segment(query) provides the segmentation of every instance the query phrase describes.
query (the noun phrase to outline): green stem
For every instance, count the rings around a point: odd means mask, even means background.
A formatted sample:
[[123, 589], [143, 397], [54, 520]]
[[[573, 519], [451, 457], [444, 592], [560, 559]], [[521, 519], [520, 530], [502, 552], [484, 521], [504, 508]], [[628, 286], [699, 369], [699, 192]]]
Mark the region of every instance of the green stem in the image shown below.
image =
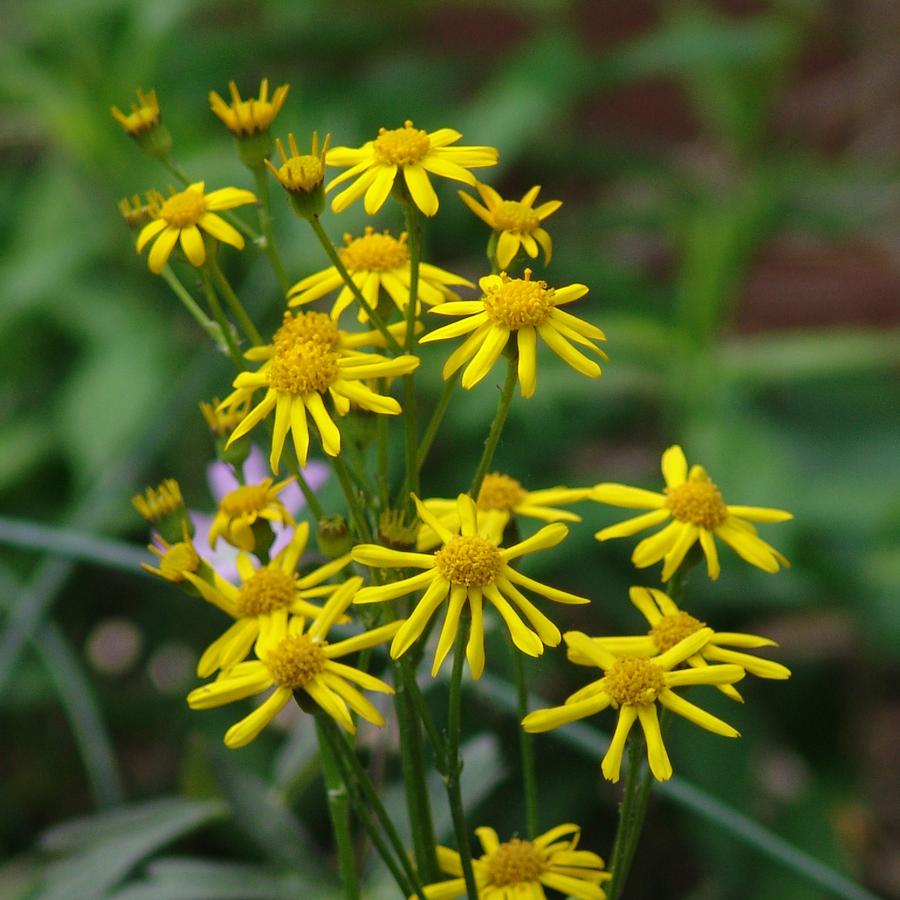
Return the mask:
[[355, 525], [358, 536], [365, 542], [372, 542], [372, 537], [364, 506], [359, 502], [359, 498], [345, 463], [340, 456], [334, 456], [331, 461], [349, 508], [351, 523]]
[[169, 156], [161, 156], [163, 157], [158, 157], [165, 168], [172, 174], [186, 187], [191, 182], [188, 176], [180, 166]]
[[491, 426], [478, 467], [468, 494], [473, 498], [477, 498], [483, 480], [491, 463], [504, 426], [511, 403], [516, 383], [517, 371], [517, 362], [513, 356], [508, 356], [508, 366], [505, 381], [501, 392], [496, 414]]
[[317, 521], [325, 517], [325, 512], [323, 507], [316, 495], [303, 474], [298, 460], [292, 458], [292, 453], [288, 452], [284, 457], [286, 466], [295, 479], [303, 495], [310, 510], [313, 514]]
[[416, 714], [423, 725], [435, 758], [435, 766], [441, 774], [445, 774], [447, 770], [445, 742], [439, 733], [420, 689], [416, 681], [414, 667], [406, 663], [406, 656], [400, 658], [399, 672], [404, 688], [409, 695], [415, 709]]
[[459, 380], [459, 370], [444, 383], [438, 403], [433, 412], [419, 445], [416, 463], [418, 472], [422, 469], [427, 459], [428, 454], [441, 424], [452, 396]]
[[622, 895], [628, 876], [644, 817], [649, 792], [650, 772], [643, 758], [643, 738], [633, 733], [628, 740], [627, 770], [622, 802], [620, 806], [619, 819], [609, 866], [612, 877], [607, 890], [608, 900], [618, 900]]
[[272, 267], [283, 293], [287, 294], [290, 287], [290, 280], [285, 270], [275, 243], [272, 225], [273, 221], [270, 206], [270, 199], [267, 169], [261, 165], [253, 169], [257, 192], [257, 206], [260, 228], [263, 234], [264, 241], [263, 248], [270, 260]]
[[227, 347], [224, 336], [219, 326], [206, 315], [181, 282], [169, 265], [165, 265], [161, 273], [163, 278], [190, 314], [216, 345], [224, 351]]
[[307, 220], [327, 255], [356, 301], [365, 312], [374, 326], [385, 338], [388, 347], [396, 354], [403, 354], [403, 349], [374, 308], [368, 302], [348, 272], [335, 248], [325, 232], [317, 216], [313, 216]]
[[[377, 472], [378, 492], [383, 510], [389, 506], [389, 446], [388, 417], [379, 414], [376, 418], [377, 440]], [[387, 389], [387, 379], [379, 379], [378, 393], [384, 394]]]
[[263, 346], [265, 342], [253, 323], [217, 262], [211, 253], [207, 258], [207, 263], [210, 273], [217, 285], [220, 292], [224, 297], [237, 321], [251, 343], [256, 346]]
[[[519, 726], [519, 740], [524, 796], [526, 812], [526, 823], [528, 836], [531, 840], [538, 836], [539, 821], [538, 808], [538, 789], [533, 741], [532, 735]], [[519, 722], [528, 714], [528, 698], [523, 655], [512, 643], [511, 638], [508, 642], [512, 658], [517, 697]]]
[[460, 753], [461, 731], [461, 687], [466, 645], [469, 628], [469, 618], [460, 617], [454, 648], [454, 658], [449, 690], [448, 727], [446, 754], [447, 772], [444, 777], [468, 900], [478, 900], [479, 895], [474, 875], [468, 826], [466, 820], [461, 791], [461, 776], [463, 765]]
[[227, 320], [222, 309], [219, 299], [205, 269], [199, 270], [202, 287], [211, 311], [223, 334], [230, 358], [239, 371], [244, 371], [246, 367], [235, 339], [231, 324]]
[[[418, 455], [418, 435], [415, 372], [403, 376], [403, 414], [405, 445], [405, 471], [404, 494], [399, 500], [409, 502], [408, 493], [420, 494]], [[408, 354], [413, 350], [415, 342], [415, 329], [417, 314], [418, 290], [421, 256], [421, 222], [416, 205], [410, 201], [404, 205], [410, 260], [410, 280], [408, 301], [405, 313], [406, 328], [404, 348]]]

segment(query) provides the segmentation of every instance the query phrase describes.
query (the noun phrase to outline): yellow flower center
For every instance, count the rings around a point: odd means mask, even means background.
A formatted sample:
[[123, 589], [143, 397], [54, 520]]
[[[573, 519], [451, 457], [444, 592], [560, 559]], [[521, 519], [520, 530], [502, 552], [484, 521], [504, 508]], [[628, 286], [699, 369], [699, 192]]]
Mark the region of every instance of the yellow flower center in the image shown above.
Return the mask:
[[440, 573], [452, 584], [463, 585], [468, 587], [483, 586], [492, 582], [500, 572], [503, 562], [497, 547], [486, 539], [478, 536], [457, 536], [451, 538], [444, 547], [435, 553], [435, 562]]
[[366, 227], [364, 236], [353, 240], [349, 234], [344, 236], [346, 246], [338, 251], [341, 260], [349, 272], [374, 271], [374, 272], [389, 271], [406, 266], [409, 262], [409, 252], [406, 243], [407, 237], [406, 233], [401, 234], [399, 241], [386, 231], [380, 234], [374, 232], [373, 227]]
[[554, 292], [543, 280], [531, 281], [531, 269], [525, 269], [523, 278], [509, 278], [505, 273], [501, 274], [501, 284], [488, 289], [483, 299], [485, 309], [491, 319], [496, 323], [512, 330], [528, 326], [538, 326], [543, 323], [554, 306]]
[[289, 348], [303, 342], [316, 341], [331, 348], [336, 348], [340, 341], [340, 334], [337, 324], [326, 313], [315, 311], [297, 313], [294, 317], [288, 311], [284, 314], [282, 326], [276, 331], [273, 340], [276, 350], [280, 347]]
[[713, 482], [705, 480], [689, 480], [678, 486], [664, 490], [667, 496], [666, 503], [675, 519], [696, 525], [707, 530], [712, 530], [724, 523], [728, 515], [722, 496]]
[[189, 572], [193, 573], [197, 571], [200, 565], [200, 558], [193, 546], [189, 543], [180, 542], [170, 546], [160, 560], [159, 568], [163, 577], [172, 582], [180, 582], [184, 580], [184, 573]]
[[508, 476], [496, 472], [485, 475], [477, 499], [477, 508], [484, 510], [511, 510], [525, 499], [527, 494], [519, 481]]
[[288, 606], [295, 599], [296, 587], [294, 577], [276, 568], [266, 567], [256, 571], [239, 589], [236, 604], [241, 617], [251, 617], [269, 613]]
[[664, 616], [648, 632], [661, 653], [678, 644], [682, 640], [704, 627], [706, 623], [699, 620], [684, 611]]
[[518, 201], [505, 200], [491, 211], [494, 228], [499, 231], [512, 231], [524, 234], [530, 233], [540, 226], [540, 220], [535, 210]]
[[626, 657], [617, 660], [606, 673], [604, 680], [604, 689], [612, 699], [615, 706], [630, 705], [643, 705], [653, 703], [665, 687], [664, 672], [660, 667], [645, 659], [630, 657]]
[[490, 884], [495, 887], [503, 887], [536, 882], [547, 866], [541, 851], [530, 841], [515, 838], [507, 842], [502, 843], [488, 857], [486, 861], [487, 872]]
[[196, 190], [186, 190], [175, 194], [164, 201], [159, 214], [168, 224], [180, 228], [195, 226], [206, 210], [205, 198], [203, 192]]
[[307, 340], [297, 343], [287, 341], [275, 345], [275, 353], [269, 369], [269, 385], [277, 391], [299, 396], [314, 392], [324, 393], [339, 375], [338, 354], [318, 341]]
[[321, 157], [310, 155], [290, 157], [283, 165], [279, 167], [278, 174], [279, 181], [290, 190], [311, 191], [321, 183], [324, 177], [325, 168]]
[[178, 482], [174, 479], [166, 479], [156, 489], [148, 487], [143, 495], [133, 496], [132, 503], [140, 514], [153, 524], [174, 515], [185, 507]]
[[250, 134], [264, 131], [269, 128], [278, 111], [269, 101], [253, 98], [230, 103], [234, 121], [228, 125], [234, 131], [241, 134]]
[[271, 650], [266, 658], [266, 665], [276, 683], [293, 691], [301, 688], [315, 678], [324, 668], [327, 661], [322, 643], [316, 643], [307, 634], [286, 636]]
[[270, 485], [264, 483], [257, 485], [243, 485], [233, 490], [224, 496], [220, 503], [220, 510], [231, 518], [242, 515], [260, 511], [264, 509], [268, 500], [268, 492]]
[[388, 130], [383, 128], [379, 129], [378, 137], [374, 140], [374, 150], [376, 158], [380, 163], [403, 166], [417, 162], [429, 153], [431, 148], [429, 136], [425, 131], [414, 128], [413, 123], [407, 119], [402, 128]]

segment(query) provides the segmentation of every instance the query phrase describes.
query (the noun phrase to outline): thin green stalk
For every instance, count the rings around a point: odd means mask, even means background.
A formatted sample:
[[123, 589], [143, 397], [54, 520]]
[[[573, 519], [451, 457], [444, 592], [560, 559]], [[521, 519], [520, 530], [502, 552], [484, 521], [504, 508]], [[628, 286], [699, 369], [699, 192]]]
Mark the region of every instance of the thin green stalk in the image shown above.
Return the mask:
[[469, 619], [461, 616], [455, 641], [453, 665], [449, 689], [448, 728], [446, 753], [447, 771], [444, 777], [468, 900], [478, 900], [478, 890], [474, 875], [469, 834], [461, 793], [461, 776], [463, 765], [460, 753], [461, 729], [461, 685], [469, 627]]
[[414, 667], [406, 663], [406, 655], [399, 660], [399, 673], [404, 687], [411, 699], [419, 720], [423, 725], [431, 745], [436, 767], [441, 774], [446, 774], [446, 749], [445, 742], [439, 733], [430, 712], [427, 707], [424, 697], [416, 681]]
[[505, 381], [501, 392], [496, 414], [491, 426], [478, 467], [468, 494], [473, 498], [477, 498], [483, 480], [491, 463], [505, 423], [512, 400], [516, 383], [517, 371], [517, 362], [513, 356], [508, 356], [507, 361], [508, 365]]
[[303, 474], [298, 460], [292, 457], [292, 452], [287, 453], [284, 457], [286, 466], [295, 479], [306, 501], [307, 505], [317, 521], [325, 517], [325, 512], [323, 507], [316, 495]]
[[264, 240], [263, 248], [270, 260], [272, 267], [283, 293], [287, 293], [290, 287], [290, 281], [282, 262], [274, 238], [267, 171], [265, 166], [261, 165], [253, 169], [257, 192], [257, 207], [260, 226]]
[[186, 289], [170, 267], [166, 265], [160, 274], [184, 306], [188, 312], [219, 348], [226, 350], [225, 337], [221, 330], [220, 326], [208, 317]]
[[200, 269], [199, 272], [202, 286], [212, 313], [224, 336], [229, 356], [236, 367], [240, 371], [244, 371], [246, 367], [233, 333], [231, 325], [226, 319], [219, 300], [214, 288], [205, 269]]
[[626, 777], [622, 801], [619, 812], [619, 820], [608, 870], [613, 874], [607, 890], [608, 900], [617, 900], [622, 894], [626, 883], [644, 816], [649, 789], [649, 768], [645, 763], [643, 757], [643, 738], [636, 733], [632, 733], [628, 740]]
[[[405, 448], [405, 488], [404, 493], [408, 496], [399, 498], [409, 503], [408, 492], [420, 494], [418, 456], [418, 435], [415, 372], [403, 376], [403, 413]], [[405, 313], [406, 327], [404, 348], [407, 353], [412, 352], [415, 342], [415, 330], [418, 299], [418, 287], [421, 258], [421, 222], [417, 208], [411, 200], [404, 207], [408, 237], [408, 244], [410, 259], [410, 280], [408, 301]]]
[[325, 782], [328, 807], [337, 846], [339, 870], [346, 900], [359, 900], [360, 894], [353, 843], [350, 827], [350, 815], [348, 790], [343, 780], [335, 748], [329, 738], [325, 721], [326, 712], [315, 713], [316, 728], [319, 745], [319, 755], [323, 777]]
[[416, 463], [419, 473], [426, 462], [428, 454], [447, 410], [451, 398], [459, 381], [459, 370], [445, 382], [439, 399], [419, 444]]
[[396, 354], [403, 354], [403, 349], [374, 308], [368, 302], [349, 274], [340, 257], [323, 228], [317, 216], [315, 216], [307, 220], [330, 260], [353, 295], [355, 300], [366, 313], [374, 326], [385, 338], [388, 347]]
[[207, 265], [213, 278], [217, 285], [220, 293], [225, 299], [232, 313], [247, 337], [254, 346], [263, 346], [265, 342], [244, 308], [228, 280], [219, 266], [214, 256], [210, 254], [207, 258]]
[[169, 156], [161, 156], [163, 157], [158, 157], [163, 166], [171, 173], [186, 187], [190, 182], [190, 179], [181, 167]]
[[339, 454], [331, 459], [332, 464], [348, 505], [351, 521], [355, 526], [358, 536], [366, 542], [372, 542], [372, 535], [366, 515], [364, 505], [359, 502], [359, 498], [345, 463]]
[[[523, 729], [518, 727], [524, 798], [525, 802], [527, 835], [531, 839], [537, 838], [539, 831], [538, 792], [533, 737]], [[527, 688], [523, 656], [510, 639], [508, 642], [512, 659], [517, 696], [519, 722], [529, 713]]]
[[[377, 451], [377, 475], [378, 493], [383, 511], [389, 506], [389, 447], [388, 416], [378, 415], [376, 419]], [[384, 394], [387, 389], [387, 379], [379, 379], [378, 393]]]

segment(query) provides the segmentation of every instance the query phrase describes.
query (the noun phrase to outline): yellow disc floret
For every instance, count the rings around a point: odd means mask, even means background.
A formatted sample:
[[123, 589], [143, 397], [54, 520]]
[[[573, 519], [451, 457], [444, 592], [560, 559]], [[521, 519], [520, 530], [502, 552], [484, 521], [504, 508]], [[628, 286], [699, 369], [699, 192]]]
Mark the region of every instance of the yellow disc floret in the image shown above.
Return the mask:
[[483, 480], [477, 499], [477, 507], [481, 510], [496, 510], [509, 511], [524, 500], [527, 494], [519, 481], [498, 472], [486, 474]]
[[236, 605], [241, 617], [250, 617], [270, 613], [290, 605], [295, 598], [296, 588], [294, 576], [273, 567], [266, 567], [256, 571], [240, 588], [236, 600]]
[[278, 348], [289, 348], [304, 342], [315, 341], [331, 348], [336, 348], [340, 340], [340, 335], [338, 327], [334, 320], [325, 313], [316, 311], [302, 312], [292, 316], [289, 312], [285, 312], [282, 325], [275, 333], [273, 341], [277, 354]]
[[666, 489], [666, 504], [675, 519], [695, 525], [711, 531], [723, 524], [728, 516], [726, 506], [720, 493], [713, 482], [706, 480], [689, 480], [676, 487]]
[[427, 155], [431, 147], [429, 136], [425, 131], [414, 128], [413, 123], [407, 119], [402, 128], [388, 130], [384, 128], [379, 129], [379, 136], [375, 139], [373, 148], [377, 160], [385, 164], [398, 165], [406, 165], [417, 162]]
[[185, 580], [184, 572], [195, 573], [200, 567], [200, 557], [190, 542], [179, 542], [170, 546], [160, 559], [159, 570], [162, 577], [171, 582], [178, 583]]
[[504, 200], [491, 211], [494, 229], [498, 231], [513, 231], [518, 233], [527, 234], [540, 227], [540, 217], [534, 209], [518, 201]]
[[298, 343], [284, 341], [281, 345], [275, 344], [275, 354], [269, 370], [269, 385], [276, 390], [297, 396], [315, 392], [325, 392], [334, 382], [339, 375], [338, 354], [318, 341], [309, 340]]
[[407, 234], [403, 232], [398, 240], [386, 232], [376, 234], [370, 225], [361, 237], [354, 240], [350, 234], [344, 234], [345, 247], [338, 251], [344, 266], [351, 272], [367, 271], [372, 272], [391, 271], [409, 264], [409, 251], [406, 244]]
[[604, 690], [612, 699], [614, 706], [631, 705], [643, 705], [653, 703], [665, 687], [664, 672], [659, 666], [645, 659], [633, 657], [626, 657], [617, 660], [607, 671], [603, 680]]
[[268, 503], [269, 483], [264, 482], [257, 485], [242, 485], [226, 494], [220, 502], [220, 510], [231, 518], [263, 510]]
[[649, 634], [661, 653], [680, 643], [679, 642], [707, 625], [699, 620], [683, 611], [664, 616], [650, 629]]
[[525, 269], [523, 278], [509, 278], [505, 273], [501, 274], [501, 285], [488, 289], [483, 298], [484, 308], [490, 318], [497, 324], [513, 330], [529, 326], [539, 326], [545, 321], [554, 306], [554, 290], [541, 280], [531, 281], [531, 269]]
[[444, 547], [435, 553], [435, 563], [441, 574], [452, 584], [474, 587], [490, 584], [502, 569], [503, 562], [497, 547], [487, 539], [477, 536], [457, 536], [450, 539]]
[[206, 211], [206, 204], [203, 190], [188, 189], [174, 194], [164, 201], [158, 212], [158, 217], [163, 219], [170, 225], [180, 228], [185, 228], [196, 225]]
[[530, 841], [515, 838], [507, 842], [501, 843], [485, 860], [490, 885], [494, 887], [505, 887], [536, 882], [547, 866], [540, 850]]
[[270, 651], [266, 658], [266, 664], [273, 678], [277, 684], [293, 691], [302, 688], [322, 672], [327, 661], [322, 643], [317, 643], [307, 634], [286, 636]]

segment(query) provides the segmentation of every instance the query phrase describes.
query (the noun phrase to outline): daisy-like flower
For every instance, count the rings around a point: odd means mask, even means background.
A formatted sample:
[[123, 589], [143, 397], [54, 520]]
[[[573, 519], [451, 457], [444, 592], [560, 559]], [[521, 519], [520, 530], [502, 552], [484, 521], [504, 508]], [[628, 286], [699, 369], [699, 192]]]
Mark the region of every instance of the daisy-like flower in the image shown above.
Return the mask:
[[522, 396], [526, 398], [533, 396], [536, 386], [536, 341], [538, 333], [558, 356], [582, 374], [595, 379], [601, 375], [601, 367], [573, 346], [577, 344], [590, 350], [605, 361], [606, 353], [592, 342], [606, 340], [600, 329], [558, 308], [586, 295], [589, 289], [584, 284], [574, 284], [558, 289], [549, 288], [543, 280], [531, 280], [531, 269], [525, 269], [523, 278], [510, 278], [506, 274], [486, 276], [478, 281], [483, 294], [480, 300], [447, 302], [434, 307], [431, 313], [465, 317], [423, 336], [419, 342], [424, 343], [469, 335], [466, 339], [448, 358], [443, 368], [443, 379], [449, 379], [459, 368], [468, 363], [462, 377], [463, 388], [471, 388], [487, 375], [505, 348], [511, 336], [516, 335], [518, 351], [518, 378]]
[[[402, 410], [395, 398], [376, 393], [363, 383], [370, 379], [389, 378], [410, 373], [419, 366], [419, 358], [406, 354], [392, 359], [375, 354], [358, 352], [355, 347], [378, 342], [371, 333], [355, 334], [340, 332], [327, 315], [319, 313], [286, 314], [270, 345], [252, 348], [244, 355], [251, 360], [264, 360], [257, 372], [242, 372], [233, 380], [234, 391], [221, 405], [226, 408], [242, 403], [259, 388], [265, 389], [265, 396], [246, 416], [230, 435], [226, 448], [246, 434], [273, 412], [275, 417], [270, 462], [272, 470], [277, 474], [287, 433], [291, 432], [298, 460], [305, 468], [309, 449], [309, 414], [317, 427], [325, 453], [337, 457], [341, 448], [341, 433], [325, 406], [324, 396], [329, 395], [339, 416], [349, 412], [351, 402], [364, 409], [383, 414], [398, 415]], [[403, 331], [406, 323], [398, 323]]]
[[218, 577], [213, 585], [191, 580], [204, 599], [222, 609], [235, 620], [234, 624], [209, 646], [200, 659], [197, 669], [198, 676], [207, 677], [219, 669], [228, 670], [245, 658], [258, 638], [266, 639], [285, 630], [289, 615], [316, 616], [321, 610], [309, 600], [333, 594], [339, 585], [325, 583], [350, 563], [349, 554], [332, 561], [299, 578], [295, 570], [308, 542], [309, 525], [304, 521], [298, 526], [290, 543], [265, 566], [257, 567], [247, 554], [238, 554], [237, 565], [241, 583], [238, 587]]
[[458, 192], [460, 197], [473, 212], [498, 234], [496, 253], [497, 263], [501, 269], [506, 269], [522, 247], [531, 259], [537, 258], [539, 245], [544, 252], [545, 264], [549, 264], [552, 256], [552, 242], [550, 236], [540, 223], [560, 208], [562, 202], [557, 200], [544, 202], [537, 207], [533, 205], [540, 191], [540, 186], [533, 186], [519, 201], [504, 200], [494, 188], [477, 181], [475, 186], [483, 202], [483, 206], [470, 195], [463, 191]]
[[719, 576], [720, 566], [714, 536], [719, 537], [747, 562], [769, 573], [777, 572], [780, 566], [789, 566], [788, 560], [758, 536], [752, 522], [774, 523], [791, 520], [794, 515], [783, 510], [739, 505], [726, 505], [718, 488], [702, 466], [694, 465], [689, 469], [682, 447], [674, 444], [663, 453], [661, 466], [666, 485], [663, 494], [615, 483], [596, 484], [592, 499], [615, 506], [651, 511], [599, 531], [594, 535], [599, 541], [628, 536], [670, 520], [664, 528], [639, 543], [631, 556], [635, 567], [644, 568], [663, 560], [662, 581], [670, 579], [692, 547], [698, 540], [706, 558], [709, 578], [716, 580]]
[[154, 219], [144, 227], [137, 238], [136, 249], [140, 254], [148, 243], [156, 238], [147, 260], [149, 268], [154, 274], [161, 274], [176, 243], [179, 242], [186, 258], [195, 267], [202, 267], [207, 257], [201, 229], [212, 237], [239, 249], [243, 248], [244, 240], [240, 233], [215, 212], [225, 210], [256, 202], [255, 194], [247, 190], [229, 187], [205, 194], [205, 183], [201, 181], [189, 185], [185, 190], [172, 194], [153, 210]]
[[288, 133], [289, 155], [285, 150], [280, 138], [275, 141], [277, 151], [282, 161], [282, 165], [276, 168], [269, 160], [264, 161], [267, 167], [286, 191], [292, 194], [308, 194], [323, 183], [325, 170], [325, 159], [331, 134], [326, 135], [320, 149], [318, 142], [318, 132], [313, 132], [310, 154], [301, 154], [293, 133]]
[[336, 196], [332, 202], [333, 212], [340, 213], [365, 193], [364, 205], [367, 214], [374, 216], [385, 202], [400, 173], [414, 204], [427, 216], [436, 215], [439, 203], [428, 173], [474, 185], [477, 181], [468, 169], [494, 165], [499, 161], [496, 148], [484, 146], [450, 147], [463, 136], [453, 129], [445, 128], [429, 133], [415, 127], [408, 119], [401, 128], [391, 129], [381, 128], [376, 138], [359, 148], [335, 147], [327, 153], [327, 165], [350, 168], [329, 183], [325, 191], [351, 179], [355, 179], [351, 185]]
[[531, 712], [521, 723], [527, 732], [544, 732], [600, 712], [610, 706], [618, 710], [617, 725], [608, 750], [602, 762], [603, 775], [610, 781], [618, 781], [625, 742], [634, 722], [639, 719], [645, 736], [650, 768], [656, 780], [668, 780], [673, 772], [663, 741], [656, 709], [657, 702], [707, 730], [726, 737], [738, 737], [739, 733], [729, 725], [676, 694], [673, 688], [703, 684], [712, 685], [731, 684], [744, 678], [744, 668], [732, 663], [671, 671], [706, 646], [713, 633], [711, 629], [702, 628], [661, 654], [648, 658], [632, 656], [618, 657], [581, 632], [568, 632], [563, 636], [570, 652], [576, 652], [604, 672], [604, 676], [569, 696], [562, 706]]
[[494, 606], [504, 620], [516, 647], [530, 656], [540, 656], [545, 646], [557, 646], [561, 637], [559, 629], [526, 598], [520, 586], [559, 603], [586, 604], [589, 600], [544, 584], [528, 577], [509, 565], [513, 561], [530, 553], [556, 546], [568, 535], [568, 529], [562, 524], [549, 524], [527, 539], [507, 548], [499, 549], [497, 537], [484, 531], [476, 505], [468, 495], [460, 494], [457, 501], [457, 511], [461, 524], [461, 534], [454, 535], [413, 495], [421, 521], [439, 535], [443, 546], [433, 554], [399, 551], [372, 544], [357, 545], [351, 554], [354, 561], [373, 567], [424, 569], [421, 573], [393, 583], [365, 587], [357, 595], [355, 603], [381, 602], [425, 590], [413, 613], [397, 633], [391, 645], [391, 658], [399, 658], [418, 639], [439, 606], [449, 597], [449, 603], [434, 658], [432, 676], [437, 674], [455, 639], [463, 606], [468, 602], [471, 619], [471, 629], [466, 651], [472, 678], [479, 679], [485, 668], [483, 606], [485, 599]]
[[130, 229], [135, 230], [142, 227], [151, 219], [151, 205], [149, 201], [142, 201], [139, 194], [133, 194], [131, 197], [123, 198], [118, 202], [117, 206], [123, 218]]
[[249, 553], [255, 551], [256, 543], [253, 527], [259, 518], [283, 525], [294, 525], [294, 519], [277, 495], [295, 480], [291, 477], [276, 484], [272, 478], [265, 478], [261, 483], [241, 485], [228, 492], [220, 501], [218, 509], [211, 526], [208, 539], [211, 550], [215, 548], [217, 540], [221, 537], [230, 544]]
[[112, 115], [128, 135], [135, 138], [159, 126], [161, 120], [159, 104], [155, 90], [151, 90], [145, 93], [140, 88], [136, 92], [138, 103], [132, 103], [130, 113], [123, 113], [116, 105], [109, 108]]
[[[669, 650], [685, 638], [706, 627], [705, 623], [679, 608], [671, 598], [661, 590], [636, 586], [630, 588], [629, 595], [632, 603], [644, 616], [651, 627], [646, 636], [600, 637], [589, 639], [595, 644], [619, 656], [652, 657]], [[707, 643], [684, 662], [691, 667], [702, 668], [711, 663], [731, 663], [741, 666], [746, 672], [761, 678], [783, 680], [790, 677], [790, 670], [776, 662], [730, 648], [753, 649], [778, 645], [774, 640], [751, 634], [712, 631]], [[569, 646], [568, 659], [577, 665], [594, 665], [576, 646]], [[718, 689], [732, 699], [743, 702], [740, 694], [731, 684], [719, 684]]]
[[216, 91], [210, 91], [209, 98], [211, 110], [236, 137], [243, 137], [267, 131], [280, 110], [289, 91], [289, 85], [285, 84], [277, 87], [270, 100], [268, 79], [264, 78], [261, 82], [259, 98], [242, 99], [234, 81], [229, 81], [230, 103], [227, 103]]
[[336, 590], [322, 609], [316, 610], [308, 627], [306, 616], [294, 615], [279, 628], [262, 635], [255, 646], [259, 659], [240, 663], [213, 682], [190, 692], [187, 703], [194, 709], [213, 708], [260, 693], [274, 686], [274, 691], [256, 710], [230, 728], [225, 735], [225, 745], [234, 749], [250, 743], [290, 700], [295, 692], [302, 692], [351, 734], [355, 731], [351, 710], [374, 725], [384, 726], [384, 719], [375, 707], [356, 687], [391, 694], [394, 690], [380, 679], [336, 660], [351, 653], [372, 647], [390, 638], [401, 624], [397, 622], [330, 644], [327, 639], [330, 628], [343, 617], [362, 579], [351, 578]]
[[[507, 524], [514, 515], [530, 517], [546, 522], [566, 521], [579, 522], [581, 517], [569, 511], [555, 508], [559, 504], [568, 504], [591, 498], [592, 488], [568, 488], [561, 486], [535, 491], [527, 491], [518, 480], [498, 472], [485, 474], [476, 502], [481, 523], [486, 533], [494, 535], [499, 543]], [[435, 498], [423, 500], [423, 504], [441, 523], [446, 529], [455, 534], [461, 529], [456, 500]], [[441, 540], [434, 530], [424, 524], [419, 530], [416, 549], [425, 550], [440, 544]]]
[[[580, 836], [580, 826], [568, 823], [557, 826], [532, 840], [516, 838], [501, 843], [495, 829], [480, 826], [475, 832], [484, 851], [481, 857], [472, 861], [479, 899], [492, 900], [546, 900], [545, 887], [577, 900], [605, 900], [606, 894], [601, 885], [612, 877], [604, 868], [604, 860], [594, 852], [577, 849]], [[450, 900], [467, 896], [459, 853], [447, 847], [437, 846], [437, 859], [440, 869], [454, 879], [425, 886], [423, 891], [428, 900]]]
[[[146, 563], [141, 564], [142, 569], [174, 584], [181, 584], [192, 581], [192, 576], [196, 577], [205, 564], [194, 547], [185, 522], [183, 528], [182, 541], [170, 543], [160, 536], [155, 537], [153, 544], [148, 545], [149, 551], [157, 557], [159, 564], [156, 568]], [[212, 571], [206, 566], [206, 575]]]
[[[387, 230], [377, 234], [372, 227], [366, 227], [363, 236], [354, 239], [349, 233], [344, 235], [345, 246], [336, 250], [348, 273], [370, 305], [376, 308], [382, 288], [400, 310], [404, 312], [409, 300], [411, 266], [406, 233], [395, 239]], [[331, 266], [307, 277], [296, 283], [288, 293], [290, 307], [312, 302], [341, 287], [331, 312], [332, 317], [337, 320], [345, 309], [353, 303], [354, 297], [335, 266]], [[475, 287], [468, 280], [428, 263], [420, 263], [417, 299], [431, 306], [460, 298], [449, 286]], [[368, 321], [368, 314], [361, 308], [358, 314], [360, 322]]]

